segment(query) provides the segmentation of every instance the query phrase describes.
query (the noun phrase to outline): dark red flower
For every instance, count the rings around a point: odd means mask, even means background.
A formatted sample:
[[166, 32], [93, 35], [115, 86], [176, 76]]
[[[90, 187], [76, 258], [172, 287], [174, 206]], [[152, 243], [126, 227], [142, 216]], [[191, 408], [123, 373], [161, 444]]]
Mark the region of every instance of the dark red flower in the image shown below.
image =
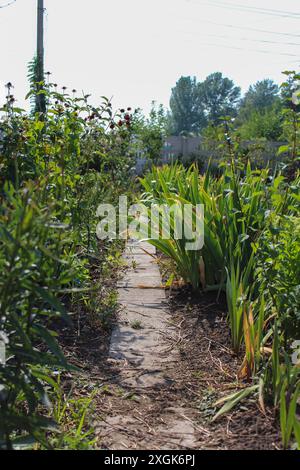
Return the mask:
[[124, 117], [124, 118], [126, 121], [130, 121], [130, 115], [128, 114], [127, 113]]
[[122, 127], [123, 126], [123, 122], [121, 119], [118, 123], [119, 127]]

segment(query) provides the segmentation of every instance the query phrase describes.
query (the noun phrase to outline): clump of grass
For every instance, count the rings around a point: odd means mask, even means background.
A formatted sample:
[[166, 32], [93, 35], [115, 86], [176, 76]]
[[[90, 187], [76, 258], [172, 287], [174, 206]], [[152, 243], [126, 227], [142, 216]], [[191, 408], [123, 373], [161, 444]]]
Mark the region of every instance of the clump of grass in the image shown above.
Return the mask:
[[135, 321], [131, 322], [130, 326], [135, 330], [139, 330], [143, 329], [143, 326], [141, 321], [139, 320], [133, 320]]

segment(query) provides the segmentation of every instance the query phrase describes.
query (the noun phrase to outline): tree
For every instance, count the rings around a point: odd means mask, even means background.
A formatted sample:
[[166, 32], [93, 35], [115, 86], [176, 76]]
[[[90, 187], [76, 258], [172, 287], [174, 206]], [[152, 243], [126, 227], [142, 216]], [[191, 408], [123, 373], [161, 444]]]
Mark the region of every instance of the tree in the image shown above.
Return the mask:
[[276, 103], [280, 100], [279, 95], [279, 89], [278, 85], [274, 83], [271, 79], [263, 79], [265, 80], [259, 81], [255, 84], [250, 86], [241, 103], [240, 112], [241, 118], [248, 115], [253, 111], [263, 111], [272, 107]]
[[233, 116], [236, 114], [236, 110], [240, 97], [241, 91], [240, 87], [236, 86], [233, 81], [228, 78], [222, 76], [222, 73], [217, 72], [208, 76], [204, 82], [198, 84], [197, 91], [198, 99], [201, 103], [204, 110], [205, 116], [207, 121], [216, 125], [219, 123], [221, 117], [226, 116]]
[[257, 110], [253, 109], [249, 115], [247, 119], [238, 130], [240, 135], [243, 140], [247, 140], [264, 139], [274, 141], [280, 140], [283, 132], [282, 121], [281, 109], [275, 103], [274, 105], [262, 111]]
[[163, 105], [157, 105], [153, 100], [148, 119], [142, 114], [141, 110], [137, 110], [134, 115], [131, 128], [134, 139], [133, 149], [135, 154], [139, 154], [146, 158], [155, 162], [159, 161], [163, 145], [163, 139], [166, 135], [167, 117]]
[[298, 74], [293, 71], [287, 71], [282, 73], [287, 77], [285, 81], [281, 86], [281, 100], [282, 98], [284, 108], [289, 108], [297, 112], [300, 112], [300, 101], [299, 97], [300, 83], [300, 74]]
[[282, 102], [279, 96], [279, 87], [270, 79], [265, 79], [250, 86], [243, 99], [240, 108], [237, 120], [237, 125], [243, 139], [250, 140], [263, 138], [269, 140], [279, 140], [282, 133], [282, 118], [281, 114], [282, 106]]
[[199, 97], [197, 81], [195, 77], [189, 77], [191, 76], [184, 77], [182, 76], [177, 82], [175, 87], [172, 90], [170, 101], [172, 134], [179, 135], [183, 133], [196, 133], [203, 127], [205, 120], [204, 112]]

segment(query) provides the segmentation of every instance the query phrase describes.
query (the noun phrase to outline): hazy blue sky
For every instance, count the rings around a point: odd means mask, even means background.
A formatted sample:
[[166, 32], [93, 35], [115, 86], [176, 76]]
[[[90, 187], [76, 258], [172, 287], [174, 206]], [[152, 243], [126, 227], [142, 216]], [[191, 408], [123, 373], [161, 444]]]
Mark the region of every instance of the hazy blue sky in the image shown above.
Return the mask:
[[[113, 98], [115, 105], [141, 107], [147, 111], [152, 100], [168, 105], [171, 89], [181, 75], [196, 75], [200, 81], [213, 71], [220, 71], [231, 78], [245, 90], [252, 82], [269, 77], [280, 83], [282, 70], [299, 68], [300, 50], [300, 0], [208, 0], [45, 0], [46, 11], [45, 36], [46, 69], [53, 72], [53, 78], [57, 83], [91, 93], [95, 104], [102, 94]], [[36, 0], [17, 0], [15, 4], [0, 10], [0, 28], [1, 62], [0, 70], [1, 98], [3, 98], [3, 84], [11, 80], [15, 86], [15, 92], [22, 107], [27, 89], [27, 64], [35, 53], [36, 17]], [[0, 0], [1, 6], [9, 0]]]

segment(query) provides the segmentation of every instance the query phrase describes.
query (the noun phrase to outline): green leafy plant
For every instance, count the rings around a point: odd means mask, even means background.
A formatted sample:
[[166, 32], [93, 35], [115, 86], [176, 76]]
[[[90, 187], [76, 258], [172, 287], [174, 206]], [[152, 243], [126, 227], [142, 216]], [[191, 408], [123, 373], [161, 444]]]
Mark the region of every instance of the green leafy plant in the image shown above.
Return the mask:
[[297, 423], [296, 412], [297, 401], [300, 395], [300, 383], [294, 392], [290, 397], [288, 403], [287, 402], [286, 393], [287, 395], [287, 387], [286, 382], [282, 387], [280, 401], [280, 422], [282, 438], [283, 442], [283, 446], [285, 449], [288, 448], [291, 438], [292, 432], [294, 428], [295, 422]]
[[[128, 188], [132, 160], [129, 154], [131, 113], [120, 110], [114, 114], [107, 98], [97, 109], [88, 103], [88, 96], [77, 97], [74, 90], [70, 96], [64, 87], [60, 93], [56, 84], [49, 83], [43, 87], [47, 109], [42, 121], [37, 113], [28, 114], [16, 107], [11, 84], [7, 84], [8, 96], [2, 111], [0, 126], [1, 139], [0, 149], [0, 332], [6, 343], [6, 364], [0, 364], [0, 447], [8, 449], [35, 443], [43, 448], [52, 448], [50, 437], [60, 433], [64, 413], [54, 415], [59, 399], [53, 373], [66, 370], [75, 375], [76, 369], [67, 362], [59, 343], [59, 334], [65, 328], [72, 328], [72, 321], [80, 307], [89, 315], [94, 288], [91, 277], [92, 263], [109, 257], [109, 243], [103, 255], [95, 234], [97, 205], [106, 198], [114, 201]], [[75, 448], [88, 447], [89, 433], [82, 437], [83, 425], [88, 408], [86, 401], [76, 403], [70, 396], [65, 405], [78, 431], [69, 430], [59, 445]], [[102, 298], [102, 308], [95, 309], [101, 323], [102, 309], [107, 309]], [[35, 96], [36, 88], [34, 82], [28, 97]], [[113, 195], [110, 187], [114, 180]], [[111, 297], [108, 306], [114, 305]]]
[[[280, 415], [284, 448], [288, 446], [293, 432], [295, 437], [299, 436], [299, 424], [295, 416], [294, 397], [298, 395], [299, 379], [299, 368], [291, 363], [293, 340], [299, 339], [299, 268], [300, 264], [299, 253], [299, 181], [298, 162], [299, 106], [290, 100], [284, 113], [283, 122], [289, 144], [285, 150], [290, 152], [290, 161], [287, 166], [272, 172], [268, 167], [261, 170], [252, 169], [250, 162], [245, 164], [239, 141], [233, 140], [230, 134], [230, 123], [225, 119], [225, 134], [226, 142], [223, 161], [217, 178], [209, 168], [202, 177], [194, 164], [188, 170], [178, 164], [160, 168], [154, 168], [141, 181], [145, 191], [141, 199], [146, 205], [159, 204], [168, 208], [175, 204], [204, 205], [204, 246], [193, 252], [186, 249], [187, 238], [176, 239], [176, 226], [182, 215], [171, 217], [171, 237], [165, 240], [160, 226], [159, 239], [150, 239], [151, 243], [173, 260], [180, 276], [196, 290], [215, 290], [219, 293], [223, 290], [226, 294], [233, 351], [238, 355], [245, 349], [245, 356], [238, 372], [238, 378], [255, 384], [229, 397], [221, 398], [225, 404], [218, 413], [217, 417], [229, 410], [242, 399], [257, 391], [261, 407], [271, 403]], [[298, 75], [288, 73], [290, 87], [295, 85]], [[194, 221], [189, 221], [191, 228]]]

